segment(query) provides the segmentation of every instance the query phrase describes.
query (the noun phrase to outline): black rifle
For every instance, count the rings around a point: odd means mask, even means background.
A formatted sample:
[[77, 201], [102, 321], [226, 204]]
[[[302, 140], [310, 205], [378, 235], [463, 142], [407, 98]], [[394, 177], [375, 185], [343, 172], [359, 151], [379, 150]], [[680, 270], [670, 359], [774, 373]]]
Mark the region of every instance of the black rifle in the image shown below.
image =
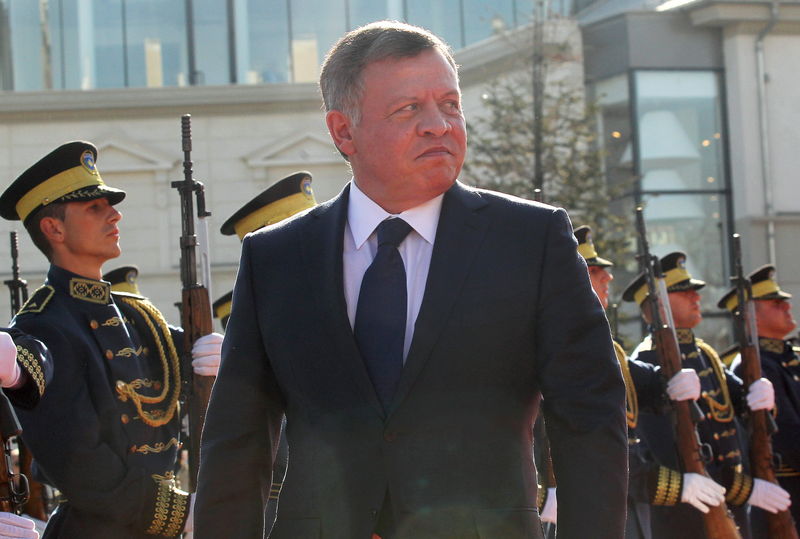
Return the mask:
[[181, 117], [184, 180], [171, 182], [171, 186], [179, 191], [181, 203], [182, 233], [180, 240], [181, 255], [180, 260], [182, 286], [181, 321], [184, 333], [184, 344], [182, 361], [182, 401], [188, 411], [189, 425], [189, 469], [190, 491], [195, 491], [199, 462], [200, 440], [207, 407], [215, 377], [194, 375], [191, 363], [191, 349], [194, 342], [200, 337], [212, 333], [212, 320], [210, 300], [207, 288], [198, 282], [196, 249], [198, 244], [195, 228], [194, 200], [197, 200], [197, 218], [204, 218], [211, 215], [206, 211], [203, 184], [193, 178], [191, 154], [191, 116], [187, 114]]
[[11, 316], [13, 318], [27, 300], [28, 296], [27, 282], [20, 278], [18, 260], [18, 236], [16, 231], [10, 231], [10, 246], [12, 265], [12, 278], [3, 282], [8, 286], [10, 291], [11, 307]]

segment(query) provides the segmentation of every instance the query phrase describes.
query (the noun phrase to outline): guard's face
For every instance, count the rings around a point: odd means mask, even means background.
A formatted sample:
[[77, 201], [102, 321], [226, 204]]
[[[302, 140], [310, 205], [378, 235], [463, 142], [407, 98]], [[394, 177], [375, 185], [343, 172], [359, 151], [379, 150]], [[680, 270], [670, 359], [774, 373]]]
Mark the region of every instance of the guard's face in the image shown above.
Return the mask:
[[764, 300], [755, 300], [754, 302], [759, 336], [782, 339], [796, 328], [796, 322], [792, 317], [790, 301], [783, 299], [768, 299]]
[[384, 60], [370, 64], [363, 71], [363, 93], [361, 101], [361, 120], [354, 126], [345, 118], [346, 126], [339, 126], [339, 136], [331, 129], [338, 146], [349, 158], [358, 186], [374, 201], [392, 213], [403, 211], [438, 196], [451, 186], [460, 172], [466, 152], [466, 130], [456, 72], [441, 53], [435, 50], [428, 50], [414, 57]]
[[595, 266], [590, 266], [588, 267], [591, 284], [600, 301], [604, 308], [608, 308], [609, 288], [609, 284], [612, 279], [613, 281], [613, 275], [605, 267]]
[[88, 201], [67, 203], [64, 222], [63, 247], [63, 256], [84, 260], [92, 264], [96, 262], [101, 265], [106, 261], [120, 255], [118, 223], [122, 216], [104, 197]]
[[677, 328], [691, 329], [697, 326], [702, 319], [700, 304], [700, 294], [695, 290], [684, 290], [686, 291], [670, 292], [668, 296], [674, 322]]

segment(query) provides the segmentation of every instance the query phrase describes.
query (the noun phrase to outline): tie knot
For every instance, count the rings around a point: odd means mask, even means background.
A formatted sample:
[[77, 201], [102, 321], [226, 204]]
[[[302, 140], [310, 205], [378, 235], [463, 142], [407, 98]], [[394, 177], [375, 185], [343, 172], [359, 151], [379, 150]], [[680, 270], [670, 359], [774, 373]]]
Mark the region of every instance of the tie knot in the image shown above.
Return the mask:
[[377, 230], [378, 247], [389, 244], [397, 248], [410, 231], [412, 227], [405, 221], [400, 218], [390, 218], [383, 221], [378, 225]]

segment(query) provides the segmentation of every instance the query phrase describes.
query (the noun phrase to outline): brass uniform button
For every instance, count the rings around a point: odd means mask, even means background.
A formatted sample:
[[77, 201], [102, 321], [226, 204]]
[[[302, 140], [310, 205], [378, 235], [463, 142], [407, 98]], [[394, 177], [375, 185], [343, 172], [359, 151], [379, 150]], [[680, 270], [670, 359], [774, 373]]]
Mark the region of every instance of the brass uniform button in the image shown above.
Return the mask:
[[136, 445], [132, 445], [129, 449], [129, 453], [135, 453], [137, 448]]
[[702, 397], [706, 397], [708, 396], [708, 392], [706, 391], [702, 391], [701, 394]]
[[715, 440], [719, 440], [720, 438], [720, 437], [719, 433], [714, 432], [713, 437]]
[[110, 350], [106, 350], [105, 355], [105, 357], [109, 360], [113, 359], [114, 355], [114, 353]]
[[95, 330], [98, 329], [99, 325], [99, 323], [95, 320], [91, 320], [89, 326], [90, 324], [91, 329]]
[[712, 418], [712, 414], [710, 412], [706, 414], [706, 417], [707, 419], [711, 419]]
[[116, 387], [119, 389], [125, 388], [126, 384], [125, 382], [121, 380], [117, 380], [116, 383]]
[[160, 391], [162, 386], [160, 381], [155, 381], [153, 384], [153, 386], [154, 390], [159, 391]]
[[724, 460], [724, 459], [723, 455], [719, 455], [717, 458], [720, 462]]
[[130, 419], [128, 415], [126, 414], [122, 414], [120, 419], [123, 424], [125, 424], [129, 423]]
[[143, 347], [143, 351], [142, 349], [144, 355], [148, 355], [149, 353], [149, 348], [147, 347]]

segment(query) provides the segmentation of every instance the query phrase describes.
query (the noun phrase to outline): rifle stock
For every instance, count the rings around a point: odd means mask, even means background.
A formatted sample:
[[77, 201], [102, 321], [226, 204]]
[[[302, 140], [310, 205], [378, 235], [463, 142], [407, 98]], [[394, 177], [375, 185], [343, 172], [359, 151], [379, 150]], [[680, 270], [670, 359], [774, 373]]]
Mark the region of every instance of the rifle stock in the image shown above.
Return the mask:
[[[760, 353], [758, 348], [757, 329], [750, 282], [744, 277], [741, 259], [741, 239], [739, 234], [733, 234], [734, 246], [735, 274], [731, 279], [736, 287], [737, 307], [733, 313], [736, 339], [739, 345], [742, 362], [744, 385], [749, 388], [751, 384], [762, 377]], [[749, 411], [750, 443], [750, 460], [753, 477], [778, 484], [774, 469], [771, 436], [777, 429], [771, 413], [765, 410]], [[765, 511], [770, 539], [798, 539], [797, 529], [790, 512], [786, 510], [774, 514]]]
[[[668, 381], [682, 368], [682, 357], [669, 307], [666, 289], [658, 258], [650, 254], [642, 207], [636, 209], [637, 229], [640, 240], [640, 249], [639, 260], [647, 283], [649, 295], [644, 306], [648, 310], [650, 330], [663, 377]], [[675, 433], [676, 447], [682, 472], [699, 474], [709, 477], [702, 459], [696, 424], [700, 416], [699, 409], [694, 401], [670, 401], [672, 406], [673, 421]], [[741, 539], [738, 529], [725, 503], [715, 506], [709, 506], [709, 511], [702, 515], [706, 539]]]
[[187, 114], [181, 117], [182, 147], [184, 157], [183, 166], [184, 180], [170, 183], [172, 187], [178, 190], [181, 199], [182, 233], [180, 239], [181, 255], [180, 260], [182, 285], [181, 322], [184, 332], [184, 346], [182, 362], [182, 399], [188, 411], [189, 427], [189, 491], [195, 491], [199, 462], [200, 440], [207, 407], [215, 377], [195, 375], [191, 365], [191, 351], [193, 343], [200, 337], [212, 333], [212, 320], [210, 300], [207, 289], [197, 282], [197, 251], [198, 241], [195, 232], [195, 217], [194, 202], [197, 201], [197, 217], [204, 218], [211, 214], [206, 211], [203, 184], [193, 178], [191, 154], [192, 147], [191, 130], [191, 116]]

